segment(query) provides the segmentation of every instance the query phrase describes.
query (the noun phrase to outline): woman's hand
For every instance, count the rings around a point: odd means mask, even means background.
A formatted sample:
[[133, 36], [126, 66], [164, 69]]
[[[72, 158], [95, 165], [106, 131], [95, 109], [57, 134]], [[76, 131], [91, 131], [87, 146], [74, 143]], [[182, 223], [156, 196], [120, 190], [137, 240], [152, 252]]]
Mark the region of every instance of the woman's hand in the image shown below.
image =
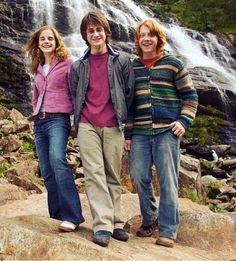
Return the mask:
[[70, 136], [73, 138], [77, 138], [77, 131], [74, 125], [72, 127], [71, 125]]

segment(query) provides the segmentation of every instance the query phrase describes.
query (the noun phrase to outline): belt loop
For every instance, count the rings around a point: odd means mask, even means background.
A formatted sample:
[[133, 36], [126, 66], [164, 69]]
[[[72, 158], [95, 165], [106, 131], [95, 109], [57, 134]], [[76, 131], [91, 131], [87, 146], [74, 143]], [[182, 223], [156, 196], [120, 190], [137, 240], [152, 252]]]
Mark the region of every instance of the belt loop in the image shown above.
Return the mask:
[[39, 113], [39, 119], [45, 119], [46, 115], [46, 112], [44, 110], [41, 115], [41, 113]]

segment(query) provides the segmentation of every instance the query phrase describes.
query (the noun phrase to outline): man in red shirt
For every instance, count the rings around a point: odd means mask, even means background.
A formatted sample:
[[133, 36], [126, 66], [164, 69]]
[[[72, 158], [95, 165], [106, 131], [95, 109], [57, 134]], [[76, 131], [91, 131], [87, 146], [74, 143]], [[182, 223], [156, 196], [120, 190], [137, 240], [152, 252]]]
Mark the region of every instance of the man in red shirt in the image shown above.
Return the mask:
[[93, 242], [102, 246], [107, 246], [111, 236], [117, 240], [128, 241], [128, 235], [123, 229], [124, 223], [121, 218], [120, 206], [121, 190], [120, 178], [121, 160], [124, 141], [123, 130], [127, 117], [127, 111], [132, 101], [134, 85], [134, 75], [130, 60], [126, 54], [116, 52], [109, 44], [109, 39], [111, 32], [107, 19], [99, 12], [90, 12], [83, 19], [81, 25], [81, 33], [88, 46], [88, 48], [83, 56], [73, 64], [70, 77], [71, 87], [75, 105], [74, 120], [75, 129], [78, 130], [78, 134], [80, 153], [84, 170], [86, 193], [88, 198], [93, 219], [93, 232], [94, 230]]

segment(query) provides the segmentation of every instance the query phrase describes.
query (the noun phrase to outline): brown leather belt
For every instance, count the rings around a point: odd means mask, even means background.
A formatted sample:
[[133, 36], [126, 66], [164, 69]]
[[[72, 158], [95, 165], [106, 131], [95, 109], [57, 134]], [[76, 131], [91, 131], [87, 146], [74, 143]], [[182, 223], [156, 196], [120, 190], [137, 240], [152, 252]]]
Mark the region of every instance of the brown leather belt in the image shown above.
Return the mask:
[[42, 120], [40, 119], [45, 119], [61, 116], [68, 116], [71, 114], [65, 113], [54, 113], [40, 112], [40, 113], [36, 115], [32, 115], [28, 117], [29, 122], [30, 121], [34, 121], [39, 119]]

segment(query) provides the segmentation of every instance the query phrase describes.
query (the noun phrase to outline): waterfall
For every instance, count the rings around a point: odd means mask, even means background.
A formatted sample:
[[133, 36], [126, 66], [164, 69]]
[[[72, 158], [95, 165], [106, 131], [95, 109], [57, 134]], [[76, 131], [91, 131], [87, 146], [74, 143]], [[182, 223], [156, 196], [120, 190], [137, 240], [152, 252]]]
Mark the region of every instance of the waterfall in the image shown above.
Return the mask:
[[34, 18], [36, 22], [36, 24], [41, 25], [47, 24], [53, 26], [54, 24], [53, 12], [54, 8], [54, 1], [52, 0], [30, 0], [29, 3], [33, 8], [35, 16]]
[[79, 35], [80, 30], [80, 26], [82, 19], [87, 12], [95, 8], [88, 1], [84, 0], [64, 0], [64, 6], [68, 8], [69, 12], [69, 20], [70, 26], [72, 29], [72, 33], [64, 37], [65, 42], [70, 49], [71, 53], [74, 58], [81, 56], [85, 49], [87, 48], [80, 34]]
[[[229, 59], [231, 56], [228, 50], [223, 46], [219, 44], [216, 38], [213, 34], [208, 33], [207, 37], [203, 35], [198, 32], [192, 30], [187, 30], [176, 25], [172, 25], [165, 28], [168, 36], [171, 40], [173, 42], [174, 48], [178, 53], [186, 59], [188, 67], [209, 67], [214, 69], [218, 71], [227, 79], [232, 86], [235, 84], [236, 80], [235, 73], [231, 66], [233, 59]], [[188, 35], [188, 31], [192, 34], [198, 34], [198, 39], [194, 39]], [[218, 53], [220, 57], [215, 57], [215, 53]]]
[[[220, 44], [216, 36], [209, 33], [204, 35], [196, 31], [188, 29], [172, 24], [164, 24], [162, 23], [168, 38], [167, 50], [175, 53], [183, 58], [188, 68], [198, 67], [211, 68], [217, 71], [219, 75], [222, 75], [222, 80], [229, 83], [223, 87], [236, 93], [235, 83], [236, 79], [234, 66], [235, 62], [226, 47]], [[147, 8], [140, 7], [131, 0], [96, 0], [96, 4], [110, 21], [116, 23], [116, 32], [119, 36], [121, 35], [119, 31], [125, 31], [126, 37], [125, 42], [128, 38], [129, 43], [133, 45], [133, 39], [130, 39], [129, 30], [135, 28], [138, 21], [154, 16], [152, 12]], [[80, 33], [80, 25], [82, 17], [88, 12], [97, 8], [89, 0], [63, 0], [63, 6], [67, 11], [69, 17], [68, 21], [72, 31], [65, 35], [64, 38], [67, 45], [70, 49], [73, 56], [78, 57], [80, 56], [86, 47], [85, 43], [82, 39]], [[34, 9], [35, 14], [35, 18], [39, 22], [36, 24], [41, 25], [46, 23], [54, 25], [55, 14], [54, 13], [54, 7], [58, 1], [48, 0], [30, 0], [31, 4]], [[211, 86], [215, 85], [210, 78], [206, 77], [205, 81], [208, 81]]]

